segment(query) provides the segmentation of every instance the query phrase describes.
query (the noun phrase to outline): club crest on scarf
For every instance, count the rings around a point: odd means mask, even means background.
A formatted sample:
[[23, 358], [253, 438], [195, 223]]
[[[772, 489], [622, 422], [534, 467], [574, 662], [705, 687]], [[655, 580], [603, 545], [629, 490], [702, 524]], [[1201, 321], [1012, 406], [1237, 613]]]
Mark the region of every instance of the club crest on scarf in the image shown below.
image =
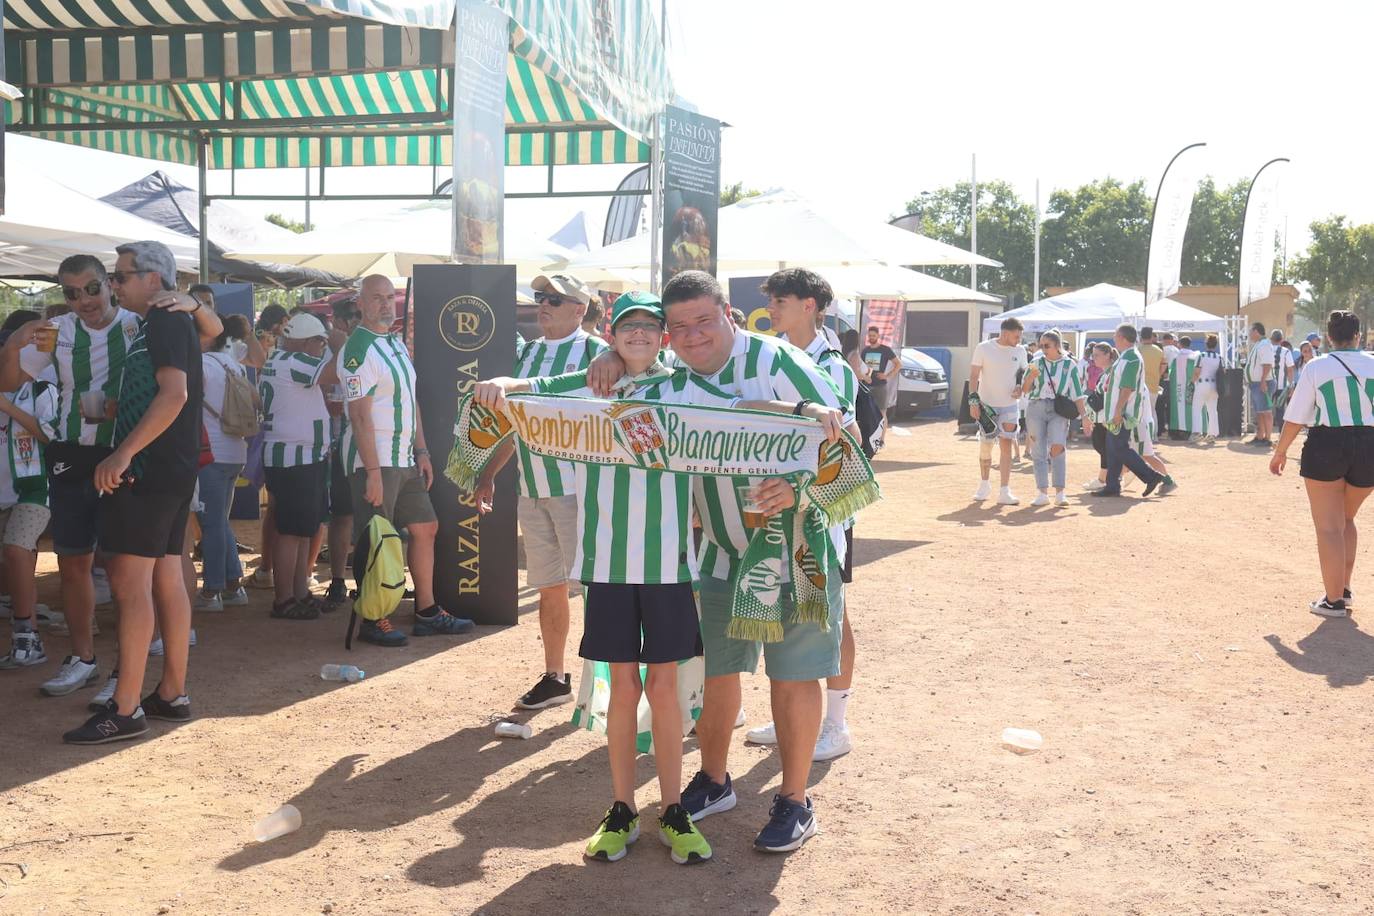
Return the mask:
[[663, 469], [668, 467], [667, 443], [656, 409], [628, 402], [613, 402], [606, 412], [614, 421], [612, 432], [618, 444], [625, 449], [640, 467], [647, 469]]

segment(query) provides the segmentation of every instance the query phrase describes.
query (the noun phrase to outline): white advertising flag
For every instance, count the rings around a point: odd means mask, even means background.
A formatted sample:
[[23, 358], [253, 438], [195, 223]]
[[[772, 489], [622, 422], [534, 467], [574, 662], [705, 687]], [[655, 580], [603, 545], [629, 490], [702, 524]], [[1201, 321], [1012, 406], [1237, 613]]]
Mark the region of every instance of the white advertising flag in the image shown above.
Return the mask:
[[1281, 211], [1279, 185], [1287, 159], [1279, 158], [1266, 163], [1256, 175], [1249, 189], [1242, 228], [1238, 285], [1238, 309], [1242, 309], [1249, 303], [1269, 296], [1272, 284], [1277, 232]]
[[1181, 287], [1181, 264], [1184, 242], [1195, 191], [1200, 177], [1199, 166], [1202, 156], [1194, 151], [1204, 147], [1205, 143], [1195, 143], [1183, 148], [1173, 157], [1161, 178], [1153, 212], [1146, 274], [1145, 305], [1168, 297]]

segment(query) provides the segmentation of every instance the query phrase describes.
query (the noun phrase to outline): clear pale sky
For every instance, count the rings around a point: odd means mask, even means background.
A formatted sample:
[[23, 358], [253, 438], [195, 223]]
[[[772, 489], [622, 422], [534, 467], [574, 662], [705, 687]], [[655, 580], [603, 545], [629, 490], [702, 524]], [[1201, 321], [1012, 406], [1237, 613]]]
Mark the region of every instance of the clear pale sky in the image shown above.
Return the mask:
[[[1292, 158], [1282, 196], [1289, 216], [1290, 254], [1305, 245], [1307, 223], [1336, 211], [1358, 222], [1374, 222], [1374, 130], [1368, 110], [1368, 41], [1374, 33], [1374, 4], [1312, 0], [1297, 4], [1162, 0], [1150, 2], [912, 2], [908, 0], [669, 0], [670, 61], [677, 90], [704, 112], [728, 121], [722, 158], [724, 180], [761, 188], [788, 187], [857, 216], [886, 220], [917, 192], [967, 178], [972, 153], [977, 153], [979, 179], [1005, 178], [1029, 199], [1039, 177], [1043, 194], [1105, 175], [1146, 179], [1151, 193], [1169, 156], [1188, 142], [1208, 141], [1206, 169], [1224, 183], [1248, 176], [1271, 157]], [[102, 194], [160, 167], [194, 186], [195, 170], [67, 148], [32, 156], [17, 148], [9, 169], [40, 161], [47, 173], [87, 193]], [[427, 191], [429, 169], [332, 169], [329, 189]], [[511, 203], [509, 221], [549, 233], [580, 207], [600, 226], [605, 200]], [[298, 171], [240, 175], [239, 187], [277, 193], [302, 189], [304, 174]], [[626, 168], [565, 170], [565, 188], [612, 187]], [[315, 204], [314, 221], [337, 222], [402, 204]], [[508, 169], [508, 188], [541, 187], [544, 173], [537, 169]], [[244, 211], [302, 216], [301, 204], [240, 204]], [[212, 190], [227, 190], [228, 174], [212, 175]]]

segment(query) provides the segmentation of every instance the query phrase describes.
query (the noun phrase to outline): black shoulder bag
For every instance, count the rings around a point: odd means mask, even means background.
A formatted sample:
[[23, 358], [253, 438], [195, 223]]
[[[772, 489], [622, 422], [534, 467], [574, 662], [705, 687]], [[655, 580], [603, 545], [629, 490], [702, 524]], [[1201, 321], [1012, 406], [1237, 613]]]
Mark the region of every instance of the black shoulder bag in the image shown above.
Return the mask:
[[1053, 409], [1056, 414], [1066, 419], [1073, 420], [1079, 418], [1079, 412], [1077, 406], [1072, 399], [1059, 393], [1053, 379], [1053, 373], [1049, 371], [1048, 364], [1042, 359], [1041, 372], [1045, 374], [1046, 380], [1050, 385], [1053, 395]]

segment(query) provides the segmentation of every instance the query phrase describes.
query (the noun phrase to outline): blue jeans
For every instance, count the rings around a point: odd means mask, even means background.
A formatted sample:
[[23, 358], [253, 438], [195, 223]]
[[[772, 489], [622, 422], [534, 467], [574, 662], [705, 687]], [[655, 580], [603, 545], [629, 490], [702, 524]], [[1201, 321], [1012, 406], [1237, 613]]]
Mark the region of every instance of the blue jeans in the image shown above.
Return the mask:
[[224, 591], [228, 580], [238, 581], [244, 572], [237, 551], [237, 543], [229, 522], [229, 513], [236, 480], [243, 466], [239, 463], [212, 463], [202, 468], [199, 473], [200, 498], [205, 508], [197, 514], [202, 531], [203, 585], [204, 591]]
[[[1027, 430], [1033, 441], [1032, 455], [1037, 489], [1044, 492], [1048, 489], [1052, 467], [1054, 489], [1063, 490], [1066, 485], [1066, 449], [1070, 420], [1055, 413], [1052, 399], [1038, 398], [1031, 401], [1027, 413]], [[1061, 449], [1057, 455], [1050, 456], [1052, 446], [1057, 446]]]
[[1104, 490], [1109, 491], [1119, 491], [1123, 465], [1128, 468], [1145, 484], [1153, 483], [1161, 476], [1149, 466], [1131, 445], [1129, 429], [1124, 425], [1115, 433], [1108, 430], [1106, 439], [1107, 479]]

